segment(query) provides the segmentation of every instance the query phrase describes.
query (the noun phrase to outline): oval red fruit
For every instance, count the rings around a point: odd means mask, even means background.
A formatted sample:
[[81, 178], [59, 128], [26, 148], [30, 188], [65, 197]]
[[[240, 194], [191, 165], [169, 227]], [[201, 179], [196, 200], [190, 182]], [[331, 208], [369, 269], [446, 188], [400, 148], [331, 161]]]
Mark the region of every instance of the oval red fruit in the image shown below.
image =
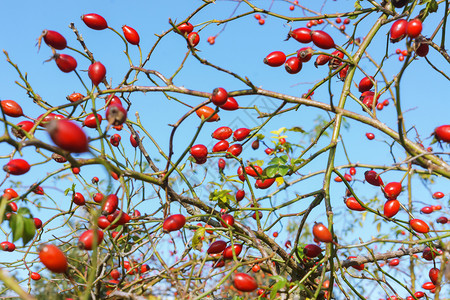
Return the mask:
[[125, 38], [129, 43], [135, 45], [139, 45], [140, 39], [140, 37], [137, 31], [131, 27], [126, 25], [123, 25], [122, 28]]
[[[81, 249], [88, 250], [92, 250], [94, 246], [94, 237], [95, 239], [94, 231], [92, 229], [85, 231], [79, 238], [78, 247]], [[104, 235], [103, 231], [99, 230], [97, 230], [97, 245], [101, 244], [102, 240], [103, 242]]]
[[[85, 119], [83, 123], [83, 125], [89, 128], [96, 128], [98, 123], [99, 125], [100, 124], [102, 120], [102, 119], [101, 115], [97, 114], [98, 115], [93, 114], [89, 114]], [[98, 118], [98, 122], [97, 121]]]
[[228, 97], [228, 98], [225, 104], [221, 106], [220, 107], [220, 108], [225, 110], [232, 111], [239, 109], [239, 106], [236, 100], [232, 97]]
[[200, 40], [200, 37], [198, 33], [196, 32], [192, 32], [188, 34], [187, 39], [190, 45], [193, 47], [197, 46]]
[[223, 258], [226, 259], [232, 259], [233, 257], [233, 248], [236, 256], [237, 257], [241, 253], [243, 246], [240, 244], [234, 244], [232, 247], [231, 245], [225, 248], [222, 254]]
[[245, 292], [251, 292], [257, 289], [258, 285], [255, 279], [249, 275], [245, 273], [237, 273], [234, 278], [234, 286], [238, 291]]
[[285, 63], [285, 67], [286, 71], [290, 74], [296, 74], [301, 71], [302, 67], [302, 63], [300, 59], [297, 57], [292, 57], [288, 59], [287, 60]]
[[354, 197], [350, 197], [346, 199], [345, 202], [346, 205], [349, 209], [357, 211], [364, 211], [366, 210]]
[[81, 18], [86, 25], [90, 28], [96, 30], [103, 30], [107, 28], [108, 28], [108, 26], [107, 22], [103, 17], [99, 15], [94, 13], [89, 13], [91, 14], [86, 14], [81, 17]]
[[223, 214], [221, 217], [222, 221], [221, 219], [220, 221], [223, 227], [228, 228], [228, 226], [233, 226], [235, 221], [233, 216], [229, 214]]
[[375, 171], [371, 170], [365, 172], [365, 179], [368, 183], [372, 185], [377, 186], [383, 185], [383, 182], [381, 178]]
[[311, 47], [303, 47], [297, 51], [297, 56], [300, 60], [300, 61], [304, 63], [304, 62], [308, 62], [311, 58], [314, 51]]
[[436, 268], [431, 268], [429, 272], [429, 277], [431, 281], [433, 284], [437, 284], [438, 280], [438, 276], [439, 276], [440, 269]]
[[419, 36], [422, 31], [422, 22], [418, 19], [412, 19], [414, 20], [410, 20], [407, 25], [406, 30], [407, 35], [411, 38], [415, 38]]
[[73, 195], [73, 196], [72, 200], [75, 204], [80, 206], [85, 205], [85, 199], [83, 195], [81, 193], [77, 192]]
[[266, 189], [270, 187], [275, 181], [275, 178], [268, 178], [266, 179], [257, 179], [255, 183], [255, 187], [259, 189]]
[[227, 157], [232, 157], [229, 154], [231, 154], [232, 155], [237, 157], [238, 156], [242, 153], [242, 145], [240, 144], [233, 144], [227, 149], [227, 153], [228, 151]]
[[3, 170], [8, 173], [12, 175], [21, 175], [26, 173], [30, 170], [30, 166], [28, 162], [22, 159], [11, 159], [3, 168]]
[[443, 141], [449, 143], [450, 143], [450, 125], [442, 125], [436, 128], [435, 127], [434, 134], [435, 138], [439, 141]]
[[428, 233], [429, 231], [429, 227], [423, 220], [417, 219], [413, 219], [409, 221], [411, 228], [415, 231], [421, 233]]
[[97, 86], [102, 82], [105, 77], [106, 73], [106, 69], [104, 65], [101, 62], [97, 61], [90, 65], [88, 69], [88, 75], [94, 85]]
[[23, 111], [21, 107], [18, 103], [13, 100], [2, 100], [0, 101], [1, 107], [2, 109], [5, 114], [6, 115], [12, 117], [18, 117], [23, 116]]
[[186, 22], [181, 24], [177, 27], [179, 31], [183, 34], [188, 34], [192, 32], [194, 28], [194, 26], [190, 23]]
[[248, 136], [251, 131], [250, 129], [246, 128], [240, 128], [236, 130], [235, 129], [233, 136], [233, 140], [237, 141], [241, 141], [248, 137]]
[[30, 274], [30, 278], [33, 280], [37, 281], [41, 279], [41, 277], [39, 273], [33, 272]]
[[286, 60], [286, 56], [283, 52], [279, 51], [275, 51], [273, 52], [272, 52], [264, 58], [263, 62], [268, 65], [272, 67], [276, 67], [280, 66], [284, 64]]
[[224, 140], [221, 140], [214, 145], [212, 149], [212, 152], [216, 153], [218, 152], [222, 152], [226, 151], [229, 147], [229, 145], [228, 141]]
[[51, 244], [47, 244], [40, 248], [39, 255], [40, 260], [45, 266], [49, 270], [54, 273], [65, 273], [68, 268], [68, 264], [67, 259], [65, 255], [57, 246]]
[[384, 215], [389, 218], [391, 218], [397, 214], [400, 208], [400, 203], [398, 200], [394, 199], [395, 200], [390, 200], [385, 203], [384, 206]]
[[391, 182], [387, 184], [386, 185], [384, 188], [384, 193], [387, 198], [391, 200], [392, 199], [396, 199], [401, 192], [402, 191], [402, 187], [401, 183], [397, 182]]
[[198, 144], [193, 146], [190, 149], [190, 154], [195, 158], [200, 160], [206, 158], [208, 153], [207, 147], [201, 144]]
[[181, 214], [174, 214], [176, 215], [172, 215], [166, 218], [163, 223], [163, 231], [166, 233], [173, 231], [179, 230], [180, 229], [184, 226], [186, 222], [186, 218]]
[[85, 133], [78, 125], [71, 121], [66, 119], [60, 120], [53, 120], [47, 125], [47, 130], [53, 142], [59, 147], [67, 151], [77, 153], [82, 153], [88, 151], [88, 145], [89, 141]]
[[[206, 121], [208, 122], [212, 122], [220, 120], [220, 118], [218, 114], [217, 113], [216, 114], [214, 109], [207, 106], [203, 106], [196, 110], [196, 112], [197, 116], [202, 119], [205, 119], [210, 118]], [[213, 117], [210, 117], [211, 116]]]
[[227, 242], [221, 240], [217, 240], [211, 244], [207, 250], [207, 253], [210, 254], [214, 254], [221, 253], [225, 250]]
[[401, 40], [405, 37], [406, 37], [406, 31], [408, 23], [407, 21], [403, 19], [399, 19], [392, 24], [390, 31], [390, 39], [392, 43], [395, 43]]
[[368, 91], [373, 87], [373, 83], [372, 82], [373, 78], [371, 77], [364, 77], [360, 82], [358, 86], [359, 91], [362, 93]]
[[[55, 31], [49, 30], [44, 30], [41, 35], [44, 39], [45, 43], [49, 46], [54, 48], [58, 50], [62, 50], [66, 48], [67, 46], [67, 42], [65, 38], [59, 33]], [[39, 42], [40, 44], [40, 40], [39, 38]]]
[[102, 207], [102, 215], [108, 215], [114, 213], [118, 207], [118, 203], [119, 203], [118, 197], [114, 194], [109, 194], [111, 195], [108, 195]]
[[322, 49], [330, 49], [334, 47], [335, 45], [334, 41], [329, 34], [323, 31], [319, 30], [315, 30], [311, 32], [311, 37], [314, 44], [318, 47]]
[[224, 126], [222, 127], [220, 127], [213, 132], [212, 136], [214, 139], [221, 140], [225, 140], [229, 138], [233, 133], [232, 129], [228, 127]]
[[64, 54], [55, 54], [54, 58], [57, 65], [60, 70], [66, 73], [68, 73], [76, 69], [77, 65], [77, 62], [72, 56]]
[[211, 100], [216, 106], [220, 106], [225, 104], [228, 98], [228, 94], [226, 90], [223, 88], [219, 87], [214, 89], [212, 94], [211, 96]]
[[304, 255], [310, 258], [314, 258], [318, 256], [319, 256], [320, 252], [321, 254], [322, 249], [318, 246], [315, 244], [309, 244], [305, 246], [303, 250]]
[[289, 32], [289, 37], [291, 37], [301, 43], [308, 43], [312, 41], [311, 32], [312, 31], [308, 28], [298, 28]]
[[329, 243], [333, 241], [332, 235], [331, 233], [326, 226], [321, 223], [315, 223], [313, 227], [313, 234], [316, 239], [322, 242]]

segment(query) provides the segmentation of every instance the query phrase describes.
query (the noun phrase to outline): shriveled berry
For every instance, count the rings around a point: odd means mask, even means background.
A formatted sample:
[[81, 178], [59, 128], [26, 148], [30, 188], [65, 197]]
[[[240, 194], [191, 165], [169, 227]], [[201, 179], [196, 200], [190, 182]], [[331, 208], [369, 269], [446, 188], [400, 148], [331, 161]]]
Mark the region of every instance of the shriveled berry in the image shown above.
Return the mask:
[[314, 51], [311, 47], [303, 47], [297, 51], [297, 56], [300, 60], [302, 62], [308, 62], [311, 58]]
[[126, 120], [127, 116], [127, 110], [124, 109], [122, 105], [110, 104], [107, 109], [106, 112], [106, 118], [108, 121], [108, 123], [114, 126], [122, 125]]

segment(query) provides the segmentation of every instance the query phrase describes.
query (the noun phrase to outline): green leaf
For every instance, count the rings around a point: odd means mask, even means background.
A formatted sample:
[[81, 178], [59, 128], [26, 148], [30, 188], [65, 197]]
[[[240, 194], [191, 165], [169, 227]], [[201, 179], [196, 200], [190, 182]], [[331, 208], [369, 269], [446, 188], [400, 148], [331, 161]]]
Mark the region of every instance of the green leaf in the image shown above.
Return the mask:
[[263, 167], [264, 161], [262, 160], [257, 160], [251, 163], [253, 165], [257, 165], [261, 167], [262, 165]]
[[284, 155], [280, 157], [281, 161], [283, 161], [283, 164], [286, 164], [288, 160], [288, 156], [286, 155]]
[[255, 135], [255, 139], [256, 138], [259, 140], [261, 140], [265, 138], [266, 137], [262, 134], [259, 134], [259, 133]]
[[24, 229], [22, 237], [23, 244], [25, 245], [34, 238], [36, 229], [34, 221], [34, 219], [30, 218], [31, 219], [26, 218], [28, 219], [24, 219]]
[[273, 177], [277, 174], [278, 170], [278, 166], [276, 165], [272, 165], [268, 167], [264, 170], [267, 177], [271, 178]]
[[272, 286], [270, 295], [270, 299], [276, 299], [276, 295], [279, 290], [285, 287], [286, 283], [287, 283], [287, 279], [283, 277], [279, 276], [271, 276], [270, 279], [273, 279], [277, 281], [277, 283]]
[[272, 165], [278, 165], [283, 164], [283, 162], [279, 157], [275, 157], [267, 164]]
[[305, 133], [305, 131], [300, 127], [294, 127], [290, 129], [287, 130], [295, 132]]
[[279, 165], [278, 173], [279, 175], [284, 176], [290, 171], [290, 168], [289, 167], [285, 165], [281, 165], [280, 167]]
[[18, 215], [31, 215], [30, 210], [26, 207], [20, 207], [17, 212]]
[[18, 214], [13, 214], [11, 217], [9, 224], [9, 225], [12, 230], [13, 238], [13, 242], [17, 241], [19, 239], [23, 236], [24, 228], [24, 218], [22, 215]]
[[192, 242], [192, 247], [197, 250], [200, 251], [203, 245], [203, 242], [202, 237], [206, 236], [205, 235], [206, 230], [204, 227], [200, 227], [195, 231]]
[[362, 10], [362, 6], [360, 4], [360, 0], [357, 0], [354, 5], [356, 11], [357, 10]]

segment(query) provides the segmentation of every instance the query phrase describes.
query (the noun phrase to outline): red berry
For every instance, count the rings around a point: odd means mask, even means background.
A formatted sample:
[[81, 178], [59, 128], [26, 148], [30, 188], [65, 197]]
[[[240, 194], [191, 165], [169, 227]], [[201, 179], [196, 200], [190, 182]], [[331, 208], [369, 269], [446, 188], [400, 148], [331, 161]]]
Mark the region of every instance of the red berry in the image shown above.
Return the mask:
[[109, 124], [116, 126], [123, 124], [126, 120], [127, 116], [127, 111], [120, 105], [110, 104], [107, 109], [106, 112], [106, 120], [107, 118]]
[[302, 62], [308, 62], [311, 58], [314, 51], [311, 47], [303, 47], [297, 51], [297, 56], [300, 60]]
[[429, 231], [429, 227], [423, 220], [417, 219], [411, 219], [409, 223], [413, 230], [420, 233], [428, 233]]
[[435, 288], [435, 285], [431, 282], [427, 282], [423, 284], [422, 287], [422, 288], [427, 290], [431, 290]]
[[186, 218], [181, 214], [174, 214], [176, 215], [172, 215], [165, 219], [163, 223], [163, 231], [166, 233], [173, 231], [179, 230], [180, 229], [184, 226], [186, 222]]
[[221, 240], [217, 240], [211, 244], [207, 250], [207, 253], [210, 254], [215, 254], [222, 253], [225, 249], [227, 244], [226, 242]]
[[[219, 114], [215, 113], [215, 110], [207, 106], [203, 106], [196, 110], [196, 112], [197, 116], [202, 119], [206, 119], [209, 118], [207, 122], [212, 122], [220, 120]], [[210, 117], [211, 116], [213, 117]]]
[[289, 32], [289, 36], [287, 37], [291, 37], [293, 38], [299, 42], [304, 43], [308, 43], [312, 41], [311, 32], [311, 30], [307, 28], [298, 28], [294, 30]]
[[81, 193], [77, 192], [76, 192], [73, 197], [72, 200], [75, 204], [80, 206], [85, 205], [85, 199], [83, 195]]
[[[227, 150], [228, 153], [232, 155], [237, 157], [238, 156], [242, 153], [242, 145], [240, 144], [232, 144]], [[232, 157], [228, 155], [227, 153], [227, 157]]]
[[448, 223], [448, 218], [444, 216], [440, 217], [436, 220], [437, 223], [444, 224]]
[[[81, 249], [88, 250], [92, 250], [94, 246], [94, 240], [95, 236], [94, 235], [94, 231], [92, 229], [85, 231], [79, 238], [78, 247]], [[97, 230], [97, 245], [99, 245], [103, 240], [104, 235], [103, 231], [99, 230]]]
[[191, 155], [195, 158], [199, 160], [206, 158], [208, 153], [207, 147], [201, 144], [199, 144], [191, 147], [190, 152]]
[[236, 193], [235, 197], [236, 201], [241, 201], [245, 196], [245, 191], [243, 190], [238, 190]]
[[392, 24], [390, 31], [390, 39], [392, 43], [395, 43], [401, 40], [405, 37], [407, 33], [406, 31], [408, 23], [407, 21], [403, 19], [399, 19]]
[[349, 66], [350, 65], [346, 65], [343, 69], [340, 70], [338, 74], [340, 79], [343, 80], [346, 78], [348, 72]]
[[350, 19], [349, 18], [345, 18], [347, 19], [344, 19], [343, 23], [345, 24], [349, 24], [350, 23]]
[[68, 268], [68, 264], [67, 259], [65, 255], [57, 246], [51, 244], [47, 244], [40, 248], [39, 255], [40, 260], [45, 266], [49, 270], [54, 273], [65, 273]]
[[314, 258], [320, 255], [320, 254], [322, 250], [320, 247], [314, 244], [307, 244], [303, 249], [303, 251], [304, 255], [310, 258]]
[[433, 208], [430, 206], [426, 206], [421, 209], [421, 213], [425, 214], [429, 214], [433, 212]]
[[110, 105], [116, 105], [123, 106], [121, 101], [120, 98], [114, 95], [109, 95], [109, 96], [105, 98], [105, 104]]
[[236, 100], [232, 97], [228, 97], [227, 101], [224, 105], [220, 106], [220, 108], [225, 110], [232, 111], [236, 110], [240, 107], [239, 106]]
[[220, 160], [219, 158], [218, 166], [220, 170], [223, 170], [225, 168], [226, 164], [225, 160], [221, 158]]
[[[18, 197], [18, 193], [13, 189], [12, 188], [8, 188], [4, 190], [4, 194], [3, 197], [8, 197], [7, 201], [8, 200], [10, 200], [10, 199]], [[17, 209], [16, 210], [17, 212]]]
[[[107, 216], [108, 221], [112, 223], [117, 219], [117, 222], [114, 224], [117, 225], [124, 225], [128, 223], [131, 219], [131, 217], [126, 213], [120, 210], [116, 210], [114, 213]], [[120, 218], [119, 216], [120, 214]]]
[[7, 241], [5, 241], [0, 243], [0, 247], [3, 251], [12, 252], [16, 249], [15, 244], [12, 243]]
[[272, 67], [276, 67], [280, 66], [284, 64], [286, 60], [286, 56], [283, 52], [279, 51], [275, 51], [273, 52], [272, 52], [264, 58], [263, 62], [268, 65]]
[[414, 20], [410, 20], [407, 25], [406, 30], [407, 35], [411, 38], [415, 38], [419, 36], [422, 30], [422, 22], [418, 19], [412, 19]]
[[97, 86], [102, 82], [105, 77], [106, 73], [106, 69], [104, 65], [100, 62], [97, 61], [89, 66], [88, 71], [88, 75], [94, 85]]
[[110, 141], [111, 145], [115, 147], [118, 147], [119, 143], [120, 143], [121, 137], [119, 134], [115, 134], [111, 136]]
[[16, 102], [12, 100], [0, 100], [1, 108], [3, 111], [5, 115], [12, 117], [18, 117], [23, 116], [23, 111], [20, 105]]
[[431, 268], [433, 269], [430, 269], [429, 273], [429, 277], [432, 283], [436, 285], [437, 283], [440, 270], [441, 269], [435, 268]]
[[72, 56], [64, 54], [55, 54], [54, 58], [57, 65], [60, 70], [66, 73], [68, 73], [76, 69], [77, 65], [77, 62]]
[[340, 24], [342, 20], [340, 20], [342, 19], [338, 17], [339, 18], [336, 18], [335, 22], [337, 23], [335, 24]]
[[354, 176], [356, 173], [356, 169], [353, 167], [352, 166], [349, 170], [350, 175]]
[[39, 273], [33, 272], [30, 274], [30, 278], [33, 280], [37, 281], [41, 279], [41, 277]]
[[114, 213], [118, 207], [118, 203], [119, 203], [118, 197], [114, 194], [109, 194], [111, 195], [108, 195], [102, 207], [102, 215], [108, 215]]
[[400, 260], [396, 258], [397, 259], [391, 259], [393, 260], [389, 261], [389, 266], [391, 266], [391, 267], [399, 265], [400, 261]]
[[233, 226], [235, 221], [233, 216], [229, 214], [223, 214], [221, 217], [222, 221], [221, 219], [220, 221], [223, 227], [228, 228], [228, 226]]
[[366, 91], [369, 91], [373, 86], [373, 82], [372, 84], [373, 77], [364, 77], [360, 82], [358, 87], [360, 92], [362, 93]]
[[367, 133], [365, 134], [367, 138], [367, 139], [372, 140], [376, 137], [375, 136], [373, 133]]
[[190, 32], [187, 37], [189, 44], [193, 47], [197, 46], [200, 40], [200, 37], [198, 33], [196, 32]]
[[322, 54], [318, 56], [317, 56], [316, 60], [314, 64], [317, 69], [317, 66], [324, 65], [328, 63], [331, 59], [332, 57], [328, 55]]
[[381, 178], [375, 171], [371, 170], [365, 172], [365, 179], [368, 183], [372, 185], [377, 186], [383, 185], [383, 182]]
[[257, 22], [261, 25], [264, 25], [265, 24], [265, 20], [263, 19], [261, 19]]
[[326, 226], [321, 223], [315, 223], [313, 227], [313, 234], [316, 239], [322, 242], [329, 243], [333, 241], [332, 235], [331, 233]]
[[229, 138], [232, 134], [233, 132], [231, 128], [224, 126], [222, 127], [220, 127], [213, 132], [212, 136], [214, 139], [221, 140], [225, 140]]
[[366, 210], [354, 197], [350, 197], [346, 199], [345, 202], [346, 205], [349, 209], [357, 211], [364, 211]]
[[125, 38], [129, 43], [135, 45], [139, 45], [140, 39], [138, 32], [130, 26], [124, 25], [122, 28]]
[[444, 193], [440, 192], [436, 192], [433, 194], [433, 198], [436, 199], [440, 199], [444, 197], [445, 196]]
[[226, 151], [229, 147], [229, 143], [225, 140], [221, 140], [213, 146], [212, 152], [216, 153], [217, 152], [222, 152]]
[[261, 268], [260, 267], [258, 264], [256, 264], [252, 267], [252, 271], [256, 273], [260, 271]]
[[[98, 115], [93, 114], [89, 114], [85, 119], [83, 123], [84, 126], [91, 128], [97, 128], [97, 124], [100, 124], [102, 120], [102, 119], [101, 115], [97, 114]], [[97, 120], [98, 118], [98, 122]]]
[[88, 145], [89, 141], [86, 135], [82, 129], [78, 125], [71, 121], [66, 119], [61, 120], [53, 120], [47, 125], [47, 130], [53, 142], [59, 147], [67, 151], [77, 153], [82, 153], [88, 151]]
[[113, 279], [118, 280], [120, 277], [120, 273], [117, 269], [113, 269], [110, 273], [110, 275]]
[[241, 141], [247, 138], [251, 130], [247, 128], [240, 128], [236, 130], [235, 129], [233, 136], [233, 140], [237, 141]]
[[435, 138], [439, 141], [443, 141], [447, 143], [450, 143], [450, 125], [442, 125], [436, 128], [435, 127], [434, 134]]
[[211, 97], [211, 101], [217, 106], [220, 106], [225, 104], [228, 98], [228, 94], [226, 90], [223, 88], [219, 87], [214, 89]]
[[260, 14], [256, 14], [254, 15], [255, 19], [260, 20], [261, 18]]
[[255, 187], [259, 189], [266, 189], [270, 187], [275, 181], [275, 178], [268, 178], [266, 179], [257, 179], [255, 183]]
[[[353, 268], [357, 270], [361, 270], [360, 271], [364, 270], [364, 264], [360, 264], [362, 265], [352, 265]], [[355, 256], [349, 256], [348, 259], [354, 259], [357, 257]]]
[[319, 30], [315, 30], [311, 32], [311, 37], [314, 44], [318, 47], [322, 49], [330, 49], [334, 47], [335, 45], [334, 41], [329, 34], [323, 31]]
[[42, 226], [42, 221], [38, 218], [33, 218], [36, 229], [40, 229]]
[[81, 17], [81, 18], [86, 25], [90, 28], [96, 30], [102, 30], [108, 28], [108, 25], [106, 20], [101, 16], [97, 14], [93, 13], [89, 14], [86, 14]]
[[8, 173], [12, 175], [21, 175], [26, 173], [30, 170], [30, 166], [27, 161], [26, 161], [22, 159], [11, 159], [5, 166], [4, 164], [3, 170]]
[[41, 35], [39, 39], [39, 45], [42, 37], [44, 38], [45, 43], [49, 46], [58, 50], [62, 50], [66, 48], [67, 46], [67, 42], [65, 38], [59, 33], [55, 31], [49, 30], [44, 30]]
[[21, 138], [25, 137], [25, 133], [23, 132], [27, 132], [29, 133], [34, 125], [35, 124], [31, 121], [25, 120], [26, 121], [22, 121], [16, 124], [16, 126], [20, 128], [19, 130], [12, 128], [12, 132], [16, 137], [21, 139]]
[[400, 56], [399, 57], [399, 61], [404, 61], [405, 57], [402, 55]]
[[72, 94], [66, 97], [70, 102], [75, 102], [80, 100], [84, 98], [84, 97], [85, 96], [80, 93], [72, 93]]
[[384, 215], [389, 218], [391, 218], [397, 214], [400, 208], [400, 203], [398, 200], [394, 199], [395, 200], [388, 200], [384, 205]]
[[287, 60], [285, 63], [285, 68], [287, 72], [291, 74], [295, 74], [299, 72], [302, 68], [302, 64], [301, 60], [297, 57], [292, 57], [288, 59]]
[[184, 34], [188, 34], [192, 32], [194, 28], [192, 24], [187, 22], [181, 24], [177, 27], [180, 32], [184, 35]]
[[258, 285], [255, 279], [249, 275], [245, 273], [237, 273], [234, 278], [234, 286], [238, 291], [245, 292], [251, 292], [257, 289]]
[[207, 42], [211, 45], [213, 45], [215, 42], [215, 37], [214, 36], [210, 36], [207, 38]]
[[384, 188], [384, 193], [387, 198], [391, 200], [394, 199], [396, 199], [402, 190], [402, 188], [401, 183], [397, 182], [391, 182], [387, 184], [386, 185]]
[[101, 193], [95, 193], [93, 196], [93, 200], [97, 203], [101, 203], [103, 201], [104, 197], [105, 196]]
[[138, 143], [139, 137], [137, 134], [138, 133], [134, 133], [136, 134], [136, 138], [135, 138], [132, 133], [130, 136], [130, 142], [133, 148], [134, 146], [134, 148], [138, 147]]
[[233, 257], [233, 248], [236, 256], [237, 257], [241, 253], [242, 249], [243, 248], [241, 244], [234, 244], [232, 247], [231, 245], [225, 248], [222, 254], [223, 258], [226, 259], [232, 259]]
[[274, 151], [272, 148], [266, 148], [265, 151], [266, 154], [269, 155]]

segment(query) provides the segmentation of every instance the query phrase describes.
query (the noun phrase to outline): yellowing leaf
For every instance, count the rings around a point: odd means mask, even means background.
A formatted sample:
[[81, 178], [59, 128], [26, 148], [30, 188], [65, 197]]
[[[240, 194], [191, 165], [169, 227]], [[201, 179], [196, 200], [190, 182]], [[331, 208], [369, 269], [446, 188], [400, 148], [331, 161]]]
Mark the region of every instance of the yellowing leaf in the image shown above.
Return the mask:
[[202, 238], [204, 238], [206, 230], [204, 227], [200, 227], [195, 231], [192, 242], [192, 247], [197, 250], [200, 251], [203, 245], [203, 241]]
[[279, 186], [283, 184], [284, 182], [284, 181], [283, 177], [277, 177], [276, 180], [277, 186]]

